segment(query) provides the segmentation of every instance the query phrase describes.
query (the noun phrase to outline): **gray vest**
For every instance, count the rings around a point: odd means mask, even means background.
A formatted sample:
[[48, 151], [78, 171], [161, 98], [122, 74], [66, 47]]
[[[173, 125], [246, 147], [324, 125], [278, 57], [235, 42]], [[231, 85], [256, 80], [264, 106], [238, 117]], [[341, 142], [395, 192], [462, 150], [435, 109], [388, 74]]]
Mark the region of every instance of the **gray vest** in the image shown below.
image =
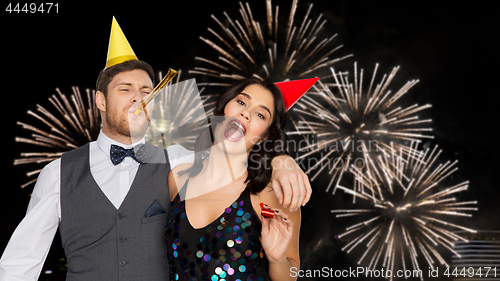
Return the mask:
[[[98, 186], [90, 172], [88, 144], [63, 154], [61, 160], [61, 190], [60, 194], [61, 212], [60, 233], [68, 264], [67, 281], [90, 281], [103, 280], [108, 281], [169, 280], [169, 270], [166, 245], [163, 239], [164, 229], [170, 206], [167, 180], [170, 167], [167, 152], [147, 143], [148, 158], [147, 163], [140, 165], [130, 190], [118, 210], [112, 204]], [[161, 158], [164, 164], [154, 164], [159, 162]]]

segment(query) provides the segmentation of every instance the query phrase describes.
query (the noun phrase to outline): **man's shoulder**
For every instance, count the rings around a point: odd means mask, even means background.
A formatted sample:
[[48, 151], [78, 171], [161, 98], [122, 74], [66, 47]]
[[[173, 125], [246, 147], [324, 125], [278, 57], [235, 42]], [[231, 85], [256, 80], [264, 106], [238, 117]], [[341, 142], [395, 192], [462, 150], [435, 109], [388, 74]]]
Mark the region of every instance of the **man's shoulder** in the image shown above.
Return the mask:
[[89, 149], [88, 146], [90, 143], [88, 143], [82, 146], [68, 151], [63, 153], [60, 158], [54, 160], [48, 163], [42, 170], [40, 174], [39, 178], [42, 177], [43, 178], [49, 176], [58, 178], [60, 174], [61, 165], [63, 156], [65, 158], [69, 156], [77, 156], [77, 157], [84, 152]]
[[89, 151], [89, 147], [90, 143], [88, 143], [84, 145], [73, 149], [63, 153], [62, 156], [63, 157], [73, 156], [78, 155], [85, 153]]
[[37, 182], [51, 182], [59, 180], [61, 163], [61, 158], [57, 159], [53, 160], [46, 165], [44, 167], [41, 171], [37, 179]]
[[55, 171], [58, 171], [60, 167], [61, 163], [61, 158], [59, 158], [54, 160], [53, 160], [46, 165], [42, 170], [43, 171], [45, 170], [46, 172], [51, 173]]
[[167, 148], [170, 164], [172, 169], [177, 166], [184, 163], [193, 163], [194, 161], [194, 152], [183, 147], [182, 145], [175, 144], [168, 147]]
[[175, 144], [168, 147], [167, 148], [167, 149], [169, 156], [175, 157], [177, 158], [182, 157], [189, 156], [193, 155], [193, 151], [187, 149], [183, 146], [178, 144]]

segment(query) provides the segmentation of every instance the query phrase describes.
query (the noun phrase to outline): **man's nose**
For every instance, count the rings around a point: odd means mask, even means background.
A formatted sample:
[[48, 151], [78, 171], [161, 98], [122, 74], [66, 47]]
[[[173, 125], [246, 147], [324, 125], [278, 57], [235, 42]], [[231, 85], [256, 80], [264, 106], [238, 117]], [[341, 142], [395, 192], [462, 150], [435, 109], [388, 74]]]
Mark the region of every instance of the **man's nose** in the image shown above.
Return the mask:
[[142, 101], [143, 97], [142, 99], [142, 94], [140, 90], [134, 90], [134, 95], [132, 97], [132, 103], [136, 103]]

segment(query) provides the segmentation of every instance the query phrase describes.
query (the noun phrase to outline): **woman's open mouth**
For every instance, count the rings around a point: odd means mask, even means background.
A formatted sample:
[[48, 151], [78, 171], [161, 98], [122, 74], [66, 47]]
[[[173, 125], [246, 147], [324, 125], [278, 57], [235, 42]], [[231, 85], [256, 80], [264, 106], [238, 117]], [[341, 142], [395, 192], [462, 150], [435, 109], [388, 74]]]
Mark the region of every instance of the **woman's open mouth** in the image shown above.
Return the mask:
[[241, 140], [245, 135], [246, 131], [246, 129], [245, 125], [238, 120], [237, 119], [233, 119], [227, 124], [225, 129], [224, 132], [224, 137], [228, 140], [232, 142], [237, 142]]

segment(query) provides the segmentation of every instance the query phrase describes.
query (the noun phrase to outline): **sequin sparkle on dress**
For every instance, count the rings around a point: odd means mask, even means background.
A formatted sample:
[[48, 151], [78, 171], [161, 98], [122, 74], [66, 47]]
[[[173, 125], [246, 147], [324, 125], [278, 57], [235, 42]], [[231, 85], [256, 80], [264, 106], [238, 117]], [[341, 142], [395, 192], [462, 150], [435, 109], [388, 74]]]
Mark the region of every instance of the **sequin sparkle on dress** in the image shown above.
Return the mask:
[[269, 264], [260, 241], [260, 236], [262, 225], [252, 206], [249, 193], [244, 193], [226, 209], [221, 216], [205, 227], [198, 229], [193, 228], [186, 215], [185, 202], [180, 199], [185, 197], [188, 179], [172, 202], [166, 226], [165, 236], [168, 252], [171, 280], [236, 280], [240, 281], [255, 280], [261, 281], [270, 279], [268, 274]]

